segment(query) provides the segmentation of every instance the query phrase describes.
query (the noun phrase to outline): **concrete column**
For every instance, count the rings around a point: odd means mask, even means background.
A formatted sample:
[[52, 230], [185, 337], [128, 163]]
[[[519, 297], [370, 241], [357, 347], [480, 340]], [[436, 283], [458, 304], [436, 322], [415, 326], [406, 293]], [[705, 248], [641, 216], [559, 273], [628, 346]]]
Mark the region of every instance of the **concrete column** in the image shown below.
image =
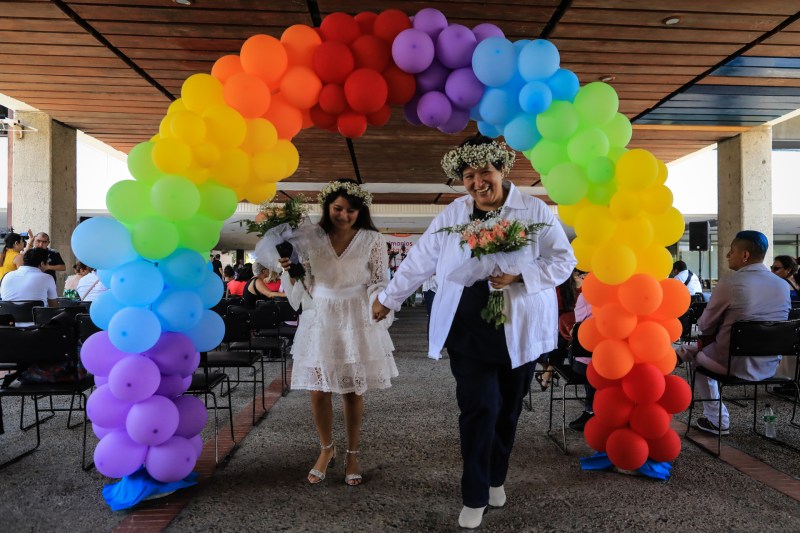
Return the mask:
[[770, 239], [770, 248], [766, 262], [772, 263], [773, 218], [772, 209], [772, 181], [771, 168], [772, 134], [771, 127], [763, 126], [743, 133], [719, 143], [718, 148], [718, 246], [719, 278], [728, 273], [726, 256], [730, 244], [737, 232], [745, 229], [761, 231]]
[[22, 138], [14, 140], [12, 150], [12, 183], [13, 207], [12, 224], [17, 233], [31, 229], [34, 233], [44, 231], [51, 236], [51, 247], [59, 252], [67, 265], [67, 271], [57, 273], [57, 284], [60, 294], [66, 275], [72, 274], [71, 266], [74, 262], [70, 244], [71, 235], [77, 223], [77, 197], [76, 130], [53, 120], [47, 114], [36, 111], [19, 111], [14, 114], [21, 123], [36, 129], [36, 132], [25, 132]]

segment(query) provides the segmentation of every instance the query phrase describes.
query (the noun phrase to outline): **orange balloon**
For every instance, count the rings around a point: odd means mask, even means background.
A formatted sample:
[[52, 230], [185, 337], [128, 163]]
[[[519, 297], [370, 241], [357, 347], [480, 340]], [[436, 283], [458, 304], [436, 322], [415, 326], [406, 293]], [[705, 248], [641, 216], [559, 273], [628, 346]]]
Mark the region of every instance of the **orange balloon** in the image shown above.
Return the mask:
[[281, 93], [288, 103], [297, 108], [302, 110], [311, 108], [318, 103], [320, 92], [322, 88], [322, 82], [316, 74], [311, 68], [304, 66], [296, 66], [289, 68], [282, 79], [280, 85], [280, 89]]
[[596, 319], [593, 317], [589, 317], [583, 322], [578, 330], [578, 338], [580, 345], [591, 353], [599, 343], [606, 339], [597, 328]]
[[214, 64], [210, 74], [224, 84], [232, 76], [239, 73], [244, 72], [239, 56], [231, 54], [220, 57]]
[[660, 306], [663, 296], [663, 292], [658, 280], [651, 276], [643, 274], [636, 274], [620, 285], [618, 293], [618, 297], [620, 302], [625, 309], [631, 313], [639, 315], [647, 315], [653, 312]]
[[657, 321], [667, 330], [671, 342], [675, 342], [681, 337], [683, 330], [683, 326], [678, 318], [672, 318], [670, 319]]
[[633, 368], [634, 362], [634, 356], [626, 342], [614, 339], [607, 339], [598, 344], [593, 352], [592, 363], [595, 369], [599, 375], [607, 379], [619, 379], [623, 377]]
[[288, 27], [282, 34], [280, 40], [284, 47], [288, 58], [289, 65], [294, 66], [301, 65], [311, 67], [313, 54], [316, 49], [322, 42], [319, 33], [307, 25], [298, 24]]
[[637, 325], [638, 321], [637, 316], [627, 311], [620, 303], [614, 302], [602, 306], [593, 308], [593, 314], [597, 324], [598, 331], [605, 337], [616, 339], [625, 339], [633, 332]]
[[225, 82], [223, 94], [226, 104], [235, 109], [246, 119], [251, 119], [262, 116], [269, 109], [272, 97], [268, 86], [258, 77], [243, 72], [233, 75]]
[[240, 56], [241, 63], [245, 72], [260, 77], [266, 84], [277, 84], [288, 67], [288, 57], [285, 49], [279, 40], [267, 35], [259, 34], [248, 38], [242, 46]]
[[670, 347], [666, 352], [661, 358], [657, 360], [652, 362], [665, 376], [671, 374], [675, 368], [677, 361], [677, 357], [674, 350]]
[[660, 281], [664, 296], [661, 304], [657, 310], [651, 315], [660, 320], [665, 320], [679, 317], [684, 314], [689, 307], [690, 303], [690, 295], [683, 283], [673, 278], [669, 278]]
[[665, 350], [671, 348], [671, 342], [667, 331], [660, 323], [653, 321], [644, 321], [636, 326], [634, 330], [630, 335], [628, 339], [628, 343], [634, 355], [636, 363], [653, 363], [665, 356]]
[[582, 287], [582, 293], [588, 302], [594, 306], [602, 306], [613, 302], [617, 302], [619, 286], [605, 284], [598, 279], [594, 274], [590, 273], [584, 280]]
[[314, 123], [311, 117], [311, 109], [301, 109], [302, 119], [302, 129], [307, 129], [313, 127]]
[[279, 139], [290, 139], [297, 135], [302, 128], [303, 120], [301, 112], [295, 107], [288, 103], [282, 93], [277, 93], [273, 96], [269, 110], [265, 113], [263, 117], [273, 123], [278, 133]]

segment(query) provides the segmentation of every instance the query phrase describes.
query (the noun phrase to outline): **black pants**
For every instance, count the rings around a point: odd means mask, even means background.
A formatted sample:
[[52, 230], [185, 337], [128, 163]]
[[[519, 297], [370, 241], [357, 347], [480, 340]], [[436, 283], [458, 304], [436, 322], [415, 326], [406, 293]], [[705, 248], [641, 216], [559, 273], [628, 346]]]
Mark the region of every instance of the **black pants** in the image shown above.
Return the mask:
[[[584, 387], [585, 391], [585, 399], [584, 403], [585, 405], [584, 410], [588, 412], [593, 412], [593, 400], [595, 395], [596, 389], [587, 383]], [[586, 377], [586, 374], [588, 365], [579, 361], [575, 361], [572, 365], [572, 369], [578, 374], [583, 377]]]
[[490, 362], [467, 357], [459, 353], [452, 353], [449, 348], [451, 369], [456, 381], [456, 394], [460, 410], [459, 423], [461, 449], [463, 462], [463, 471], [461, 483], [463, 504], [476, 509], [487, 505], [489, 488], [504, 485], [523, 399], [527, 395], [534, 367], [532, 362], [512, 370], [508, 358], [501, 362]]

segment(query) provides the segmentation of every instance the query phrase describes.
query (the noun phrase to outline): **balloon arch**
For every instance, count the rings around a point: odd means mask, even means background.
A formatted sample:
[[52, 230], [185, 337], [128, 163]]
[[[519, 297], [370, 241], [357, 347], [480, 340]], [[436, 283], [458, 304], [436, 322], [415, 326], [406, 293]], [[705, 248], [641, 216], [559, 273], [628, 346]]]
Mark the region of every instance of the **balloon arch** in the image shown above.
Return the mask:
[[638, 469], [649, 459], [669, 462], [678, 456], [681, 441], [670, 425], [672, 415], [688, 407], [688, 385], [670, 374], [676, 361], [671, 345], [682, 333], [678, 318], [688, 307], [690, 296], [681, 282], [667, 278], [673, 261], [666, 248], [684, 234], [683, 216], [672, 205], [665, 164], [645, 150], [625, 148], [633, 134], [629, 120], [618, 112], [618, 96], [611, 86], [597, 81], [580, 87], [575, 73], [559, 67], [559, 51], [548, 40], [509, 41], [495, 24], [481, 24], [472, 29], [449, 21], [436, 9], [423, 9], [410, 18], [401, 11], [327, 15], [318, 29], [298, 24], [285, 30], [280, 39], [258, 34], [246, 40], [239, 54], [220, 57], [209, 74], [190, 75], [151, 140], [133, 147], [127, 163], [134, 180], [115, 183], [107, 193], [107, 207], [115, 219], [93, 218], [79, 225], [71, 238], [78, 259], [97, 268], [101, 281], [110, 288], [91, 307], [91, 319], [103, 330], [86, 340], [80, 356], [99, 386], [88, 400], [87, 413], [100, 440], [94, 455], [98, 471], [112, 478], [127, 476], [144, 466], [151, 477], [164, 483], [179, 480], [190, 474], [203, 446], [199, 435], [208, 418], [202, 401], [183, 395], [199, 362], [199, 352], [214, 349], [224, 336], [223, 321], [211, 309], [222, 297], [222, 284], [205, 263], [225, 220], [234, 213], [239, 199], [259, 204], [274, 197], [277, 182], [295, 173], [300, 157], [291, 140], [303, 129], [316, 126], [354, 139], [389, 120], [392, 105], [402, 105], [406, 120], [452, 134], [462, 131], [472, 119], [485, 136], [500, 137], [530, 160], [565, 222], [576, 229], [573, 245], [579, 268], [590, 272], [582, 291], [595, 312], [580, 328], [579, 341], [594, 354], [586, 375], [597, 390], [594, 417], [585, 427], [586, 442], [622, 469]]

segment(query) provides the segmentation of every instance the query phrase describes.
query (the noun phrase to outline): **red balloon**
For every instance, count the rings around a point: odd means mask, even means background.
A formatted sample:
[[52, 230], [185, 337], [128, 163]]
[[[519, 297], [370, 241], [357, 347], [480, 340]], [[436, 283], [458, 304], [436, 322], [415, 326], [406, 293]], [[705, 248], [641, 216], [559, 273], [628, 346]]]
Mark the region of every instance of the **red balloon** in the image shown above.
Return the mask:
[[608, 285], [601, 282], [593, 273], [589, 273], [584, 280], [581, 290], [584, 297], [592, 306], [600, 306], [617, 301], [618, 285]]
[[622, 380], [622, 388], [626, 395], [634, 402], [638, 404], [650, 404], [656, 402], [663, 395], [665, 388], [665, 381], [664, 376], [658, 368], [651, 364], [636, 364], [633, 368]]
[[386, 124], [389, 120], [391, 115], [391, 110], [389, 105], [384, 105], [382, 108], [375, 112], [366, 115], [367, 121], [369, 125], [376, 126], [382, 126]]
[[321, 91], [319, 97], [319, 105], [321, 109], [330, 114], [338, 115], [347, 110], [348, 106], [343, 87], [339, 85], [330, 84], [324, 86]]
[[669, 430], [672, 417], [666, 410], [657, 403], [643, 405], [636, 405], [631, 413], [630, 422], [630, 427], [638, 434], [646, 439], [655, 439], [661, 437]]
[[358, 24], [360, 28], [361, 33], [365, 35], [368, 34], [372, 34], [374, 29], [374, 24], [377, 14], [372, 12], [362, 12], [355, 15], [354, 19]]
[[365, 132], [367, 128], [367, 121], [364, 115], [352, 112], [346, 112], [338, 116], [337, 125], [339, 133], [345, 137], [353, 139], [361, 137]]
[[688, 383], [682, 378], [676, 375], [667, 375], [665, 378], [665, 390], [658, 402], [669, 414], [676, 414], [682, 412], [689, 407], [691, 400], [691, 389]]
[[414, 96], [416, 89], [416, 81], [413, 75], [402, 71], [396, 65], [391, 64], [381, 73], [388, 84], [388, 91], [387, 102], [392, 105], [401, 105], [410, 101]]
[[354, 71], [347, 79], [344, 86], [345, 95], [347, 102], [354, 111], [365, 114], [375, 112], [385, 105], [388, 93], [388, 87], [384, 79], [379, 72], [366, 68], [361, 68]]
[[689, 307], [690, 301], [690, 296], [684, 284], [678, 280], [673, 278], [669, 278], [660, 281], [663, 293], [663, 299], [661, 305], [651, 315], [660, 320], [665, 320], [679, 317], [684, 314]]
[[595, 417], [600, 419], [603, 424], [612, 427], [619, 427], [627, 423], [634, 406], [633, 402], [626, 396], [621, 387], [609, 387], [597, 391], [595, 397], [593, 405], [595, 413]]
[[391, 52], [389, 47], [385, 41], [373, 35], [363, 35], [354, 41], [350, 47], [354, 56], [356, 68], [369, 68], [381, 72], [388, 67], [391, 59]]
[[314, 52], [312, 60], [313, 69], [323, 82], [341, 84], [345, 81], [354, 68], [354, 57], [348, 46], [342, 43], [333, 41], [327, 41], [319, 45]]
[[408, 16], [403, 12], [397, 9], [389, 9], [378, 14], [374, 22], [373, 29], [373, 33], [391, 45], [397, 35], [404, 30], [412, 27], [412, 24]]
[[323, 19], [320, 26], [320, 30], [325, 41], [333, 41], [348, 44], [357, 39], [361, 33], [359, 25], [351, 15], [341, 12], [336, 12], [328, 15]]
[[674, 429], [669, 429], [665, 434], [657, 439], [648, 439], [649, 455], [652, 460], [662, 462], [670, 462], [677, 458], [681, 449], [681, 441], [679, 436]]
[[617, 467], [624, 470], [636, 470], [645, 464], [648, 457], [649, 450], [647, 441], [630, 429], [616, 429], [609, 437], [606, 443], [606, 453], [613, 464]]
[[637, 323], [637, 316], [629, 312], [619, 303], [614, 302], [602, 306], [593, 308], [593, 315], [596, 321], [597, 328], [600, 333], [606, 337], [621, 340], [629, 336], [635, 330]]
[[621, 380], [610, 380], [597, 373], [592, 362], [591, 361], [587, 367], [586, 373], [587, 379], [592, 386], [597, 390], [604, 389], [610, 387], [617, 387], [621, 386]]
[[657, 279], [647, 274], [636, 274], [620, 285], [618, 295], [620, 302], [625, 309], [634, 314], [641, 315], [647, 315], [653, 312], [660, 306], [663, 296], [663, 291]]
[[587, 443], [591, 448], [599, 452], [606, 452], [606, 443], [609, 436], [616, 428], [605, 425], [595, 416], [590, 419], [586, 424], [584, 428], [584, 436]]
[[319, 105], [310, 108], [310, 117], [314, 125], [322, 129], [328, 130], [332, 128], [336, 128], [337, 122], [337, 118], [335, 115], [328, 113], [321, 109]]

